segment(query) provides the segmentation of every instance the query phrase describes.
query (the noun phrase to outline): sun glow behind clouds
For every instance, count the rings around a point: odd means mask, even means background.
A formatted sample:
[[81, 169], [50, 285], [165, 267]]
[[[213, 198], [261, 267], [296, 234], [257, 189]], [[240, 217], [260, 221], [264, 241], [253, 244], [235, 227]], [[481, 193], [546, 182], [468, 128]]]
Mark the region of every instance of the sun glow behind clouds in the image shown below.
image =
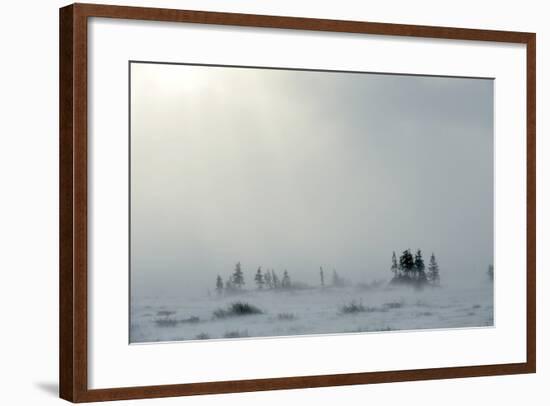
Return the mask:
[[[260, 265], [291, 269], [298, 280], [315, 280], [319, 264], [335, 267], [355, 280], [385, 275], [391, 251], [418, 247], [438, 252], [442, 262], [455, 263], [467, 268], [492, 261], [492, 81], [376, 75], [134, 63], [132, 67], [132, 190], [132, 278], [140, 286], [163, 285], [210, 286], [213, 275], [226, 273], [239, 259], [249, 271]], [[455, 248], [471, 254], [464, 258]]]

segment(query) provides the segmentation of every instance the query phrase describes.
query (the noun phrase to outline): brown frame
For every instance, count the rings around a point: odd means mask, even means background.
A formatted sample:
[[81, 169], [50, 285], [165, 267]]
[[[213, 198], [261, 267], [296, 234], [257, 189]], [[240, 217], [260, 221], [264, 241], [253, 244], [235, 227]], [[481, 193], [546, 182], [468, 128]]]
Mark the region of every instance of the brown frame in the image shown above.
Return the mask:
[[[536, 35], [531, 33], [377, 23], [226, 13], [86, 4], [73, 4], [60, 9], [60, 220], [60, 352], [59, 363], [60, 397], [73, 402], [84, 402], [238, 392], [375, 383], [530, 373], [536, 372], [536, 161]], [[526, 168], [527, 186], [527, 301], [526, 362], [522, 363], [425, 369], [260, 379], [101, 389], [89, 389], [87, 383], [87, 109], [87, 22], [89, 17], [96, 17], [275, 28], [448, 39], [517, 43], [526, 45], [527, 87], [526, 103], [527, 119], [527, 164]]]

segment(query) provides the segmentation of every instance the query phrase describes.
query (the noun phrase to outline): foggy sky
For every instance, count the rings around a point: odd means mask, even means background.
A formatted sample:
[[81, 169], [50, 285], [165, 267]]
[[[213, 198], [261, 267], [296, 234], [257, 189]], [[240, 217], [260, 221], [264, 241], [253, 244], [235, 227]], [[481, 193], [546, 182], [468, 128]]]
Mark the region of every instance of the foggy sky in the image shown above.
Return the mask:
[[131, 63], [131, 269], [132, 294], [154, 294], [213, 290], [216, 274], [226, 279], [239, 260], [242, 264], [248, 288], [253, 286], [253, 273], [260, 266], [281, 272], [287, 268], [293, 279], [318, 285], [319, 265], [357, 283], [390, 277], [391, 252], [421, 248], [427, 264], [430, 253], [436, 252], [443, 280], [477, 281], [493, 258], [493, 80], [475, 79], [217, 67]]

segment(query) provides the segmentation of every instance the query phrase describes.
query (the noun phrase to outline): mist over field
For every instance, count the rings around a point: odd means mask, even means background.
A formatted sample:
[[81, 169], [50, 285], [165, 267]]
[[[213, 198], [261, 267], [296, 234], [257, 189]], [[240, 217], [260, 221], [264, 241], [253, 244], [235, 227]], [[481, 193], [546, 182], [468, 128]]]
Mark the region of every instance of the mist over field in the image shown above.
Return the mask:
[[[487, 326], [493, 324], [492, 283], [487, 276], [488, 266], [493, 263], [493, 80], [477, 79], [131, 63], [131, 337], [134, 342], [191, 339], [198, 337], [251, 336], [308, 334], [401, 329]], [[392, 252], [399, 258], [409, 248], [414, 257], [420, 248], [427, 269], [431, 253], [437, 258], [441, 281], [437, 286], [422, 286], [422, 274], [399, 266], [399, 270], [414, 286], [392, 283]], [[255, 278], [259, 266], [263, 275], [273, 269], [281, 278], [286, 269], [293, 284], [286, 289], [259, 287]], [[230, 312], [233, 303], [246, 303], [261, 311], [242, 317], [216, 317], [217, 310]], [[230, 283], [237, 263], [241, 265], [245, 284], [236, 291]], [[335, 270], [345, 283], [333, 285], [331, 279]], [[326, 285], [320, 283], [320, 266], [326, 271]], [[225, 287], [217, 290], [218, 275]]]

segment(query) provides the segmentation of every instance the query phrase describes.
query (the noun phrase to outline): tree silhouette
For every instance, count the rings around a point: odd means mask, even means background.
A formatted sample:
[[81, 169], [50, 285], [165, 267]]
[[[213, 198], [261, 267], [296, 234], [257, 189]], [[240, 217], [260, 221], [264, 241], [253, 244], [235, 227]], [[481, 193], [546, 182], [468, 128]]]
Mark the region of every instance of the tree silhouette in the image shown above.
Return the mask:
[[286, 289], [290, 288], [291, 284], [290, 278], [287, 270], [285, 270], [283, 276], [281, 283], [281, 287]]
[[440, 282], [439, 267], [435, 257], [434, 253], [432, 253], [428, 267], [428, 279], [434, 286], [438, 286]]
[[422, 250], [418, 249], [414, 260], [414, 270], [417, 279], [423, 282], [426, 281], [425, 266], [421, 251]]
[[270, 273], [269, 268], [264, 274], [264, 281], [267, 288], [270, 289], [273, 287], [272, 280], [271, 271]]
[[223, 291], [224, 285], [222, 279], [220, 275], [218, 275], [216, 279], [216, 290], [218, 294], [221, 294]]
[[325, 286], [324, 281], [324, 272], [322, 267], [320, 267], [320, 277], [321, 287], [324, 287]]
[[403, 251], [403, 253], [400, 258], [399, 263], [399, 269], [403, 271], [404, 272], [406, 276], [410, 278], [410, 274], [413, 270], [414, 266], [414, 260], [412, 254], [411, 255], [410, 249]]
[[395, 251], [393, 251], [392, 258], [391, 272], [395, 275], [393, 276], [396, 277], [398, 273], [398, 267], [397, 260], [396, 256]]
[[232, 276], [232, 284], [236, 287], [240, 289], [242, 289], [245, 283], [244, 280], [244, 276], [242, 271], [240, 262], [239, 261], [236, 265], [234, 272]]
[[264, 277], [261, 270], [261, 267], [259, 267], [255, 276], [255, 278], [254, 278], [257, 285], [258, 289], [263, 289], [264, 283]]
[[277, 289], [278, 287], [279, 289], [280, 285], [279, 279], [277, 275], [273, 269], [271, 271], [272, 276], [272, 280], [273, 288]]

